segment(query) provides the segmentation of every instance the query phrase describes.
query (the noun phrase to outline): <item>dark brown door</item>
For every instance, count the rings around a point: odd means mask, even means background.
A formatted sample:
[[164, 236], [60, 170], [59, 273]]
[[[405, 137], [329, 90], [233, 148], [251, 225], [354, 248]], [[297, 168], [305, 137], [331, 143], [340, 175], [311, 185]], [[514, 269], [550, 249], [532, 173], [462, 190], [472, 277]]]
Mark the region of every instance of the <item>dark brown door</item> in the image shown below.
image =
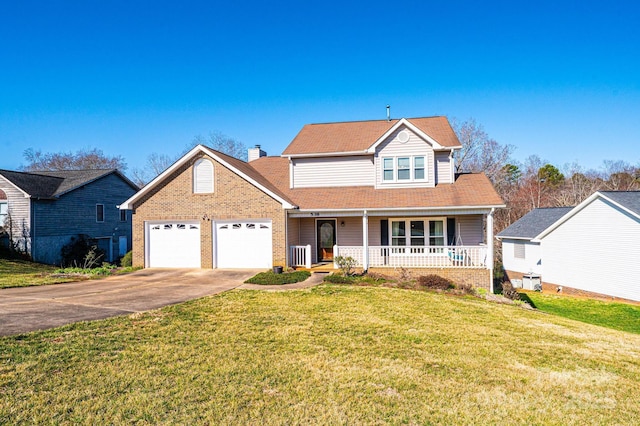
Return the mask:
[[317, 254], [318, 262], [329, 261], [333, 261], [333, 247], [336, 243], [336, 220], [331, 219], [329, 220], [317, 220]]

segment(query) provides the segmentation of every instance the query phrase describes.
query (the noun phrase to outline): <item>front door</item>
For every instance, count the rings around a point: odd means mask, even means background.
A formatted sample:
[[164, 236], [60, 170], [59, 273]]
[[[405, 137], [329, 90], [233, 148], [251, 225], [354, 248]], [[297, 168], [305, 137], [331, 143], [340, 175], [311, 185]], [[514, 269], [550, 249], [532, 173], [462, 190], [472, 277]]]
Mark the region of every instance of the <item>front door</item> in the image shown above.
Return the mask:
[[329, 261], [333, 261], [333, 247], [336, 243], [336, 219], [325, 219], [323, 220], [317, 220], [316, 224], [317, 228], [317, 254], [318, 262]]

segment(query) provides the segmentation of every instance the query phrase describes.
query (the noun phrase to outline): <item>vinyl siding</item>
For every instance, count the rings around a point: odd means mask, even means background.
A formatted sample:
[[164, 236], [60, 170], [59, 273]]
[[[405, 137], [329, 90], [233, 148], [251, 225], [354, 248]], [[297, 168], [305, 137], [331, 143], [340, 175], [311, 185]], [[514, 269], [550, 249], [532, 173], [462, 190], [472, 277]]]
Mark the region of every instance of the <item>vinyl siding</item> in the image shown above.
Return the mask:
[[[515, 240], [505, 239], [502, 243], [502, 258], [504, 269], [508, 271], [512, 271], [522, 273], [522, 274], [533, 273], [543, 275], [543, 270], [541, 256], [541, 248], [540, 244], [522, 240]], [[514, 244], [524, 244], [525, 258], [516, 258], [514, 255]]]
[[[394, 188], [417, 187], [433, 187], [435, 183], [434, 158], [434, 152], [431, 145], [407, 128], [403, 126], [390, 135], [388, 139], [379, 145], [377, 151], [375, 158], [375, 176], [377, 188]], [[425, 156], [425, 173], [426, 181], [406, 182], [382, 182], [382, 158], [387, 157], [413, 157], [416, 156]], [[398, 134], [402, 131], [406, 131], [409, 135], [409, 139], [406, 143], [401, 143], [398, 138]]]
[[[128, 211], [126, 222], [120, 222], [120, 212], [117, 206], [134, 194], [135, 190], [115, 174], [111, 174], [61, 196], [56, 200], [39, 200], [33, 202], [34, 228], [33, 254], [35, 260], [46, 263], [59, 263], [59, 250], [72, 235], [85, 234], [91, 237], [109, 237], [113, 238], [112, 251], [109, 257], [113, 260], [118, 257], [118, 238], [126, 235], [128, 242], [128, 251], [131, 247], [131, 215]], [[96, 222], [96, 204], [104, 204], [104, 222]]]
[[449, 157], [449, 152], [435, 152], [436, 176], [436, 184], [448, 183], [452, 183], [451, 176], [452, 178], [451, 167], [451, 163]]
[[455, 216], [456, 224], [456, 236], [458, 233], [458, 228], [459, 228], [462, 241], [462, 245], [469, 245], [474, 246], [483, 243], [485, 238], [483, 227], [483, 217], [480, 215], [473, 215], [469, 216]]
[[640, 300], [640, 261], [640, 220], [602, 199], [597, 198], [542, 239], [541, 243], [544, 271], [541, 279], [547, 283], [634, 300]]
[[[27, 236], [31, 234], [31, 225], [30, 198], [25, 198], [24, 193], [17, 189], [4, 178], [5, 177], [0, 176], [0, 187], [5, 193], [7, 197], [8, 208], [8, 212], [13, 222], [13, 227], [12, 225], [14, 241], [16, 238], [22, 239], [23, 231], [26, 231]], [[20, 241], [21, 247], [24, 247], [24, 241]], [[29, 248], [29, 244], [27, 241], [27, 248]], [[4, 225], [1, 223], [0, 227]]]
[[347, 157], [335, 157], [295, 159], [293, 164], [293, 184], [295, 188], [316, 187], [364, 186], [372, 186], [374, 182], [373, 156], [349, 156]]

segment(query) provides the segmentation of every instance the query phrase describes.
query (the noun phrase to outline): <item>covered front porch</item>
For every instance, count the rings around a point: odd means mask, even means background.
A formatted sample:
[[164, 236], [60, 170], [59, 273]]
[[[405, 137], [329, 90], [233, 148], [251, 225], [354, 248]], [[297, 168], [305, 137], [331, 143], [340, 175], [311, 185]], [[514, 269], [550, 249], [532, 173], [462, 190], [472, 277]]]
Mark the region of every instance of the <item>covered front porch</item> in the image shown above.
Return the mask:
[[372, 211], [363, 210], [357, 211], [293, 212], [289, 214], [287, 222], [288, 257], [289, 267], [310, 269], [315, 265], [323, 265], [324, 270], [328, 267], [339, 268], [335, 260], [338, 256], [354, 258], [358, 267], [366, 271], [370, 268], [418, 268], [493, 269], [493, 209], [422, 210]]

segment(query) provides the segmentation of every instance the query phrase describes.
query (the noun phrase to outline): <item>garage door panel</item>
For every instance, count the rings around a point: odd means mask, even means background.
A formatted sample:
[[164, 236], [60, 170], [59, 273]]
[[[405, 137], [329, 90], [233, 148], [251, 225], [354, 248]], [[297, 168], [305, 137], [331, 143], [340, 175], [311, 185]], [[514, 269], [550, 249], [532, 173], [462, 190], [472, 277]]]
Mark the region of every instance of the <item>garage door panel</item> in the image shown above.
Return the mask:
[[263, 221], [239, 221], [230, 223], [219, 223], [215, 225], [216, 233], [217, 268], [270, 268], [272, 265], [272, 235], [271, 222]]
[[148, 251], [149, 267], [188, 268], [201, 268], [201, 258], [200, 225], [195, 223], [179, 222], [166, 222], [168, 223], [152, 224], [148, 225], [149, 238]]

